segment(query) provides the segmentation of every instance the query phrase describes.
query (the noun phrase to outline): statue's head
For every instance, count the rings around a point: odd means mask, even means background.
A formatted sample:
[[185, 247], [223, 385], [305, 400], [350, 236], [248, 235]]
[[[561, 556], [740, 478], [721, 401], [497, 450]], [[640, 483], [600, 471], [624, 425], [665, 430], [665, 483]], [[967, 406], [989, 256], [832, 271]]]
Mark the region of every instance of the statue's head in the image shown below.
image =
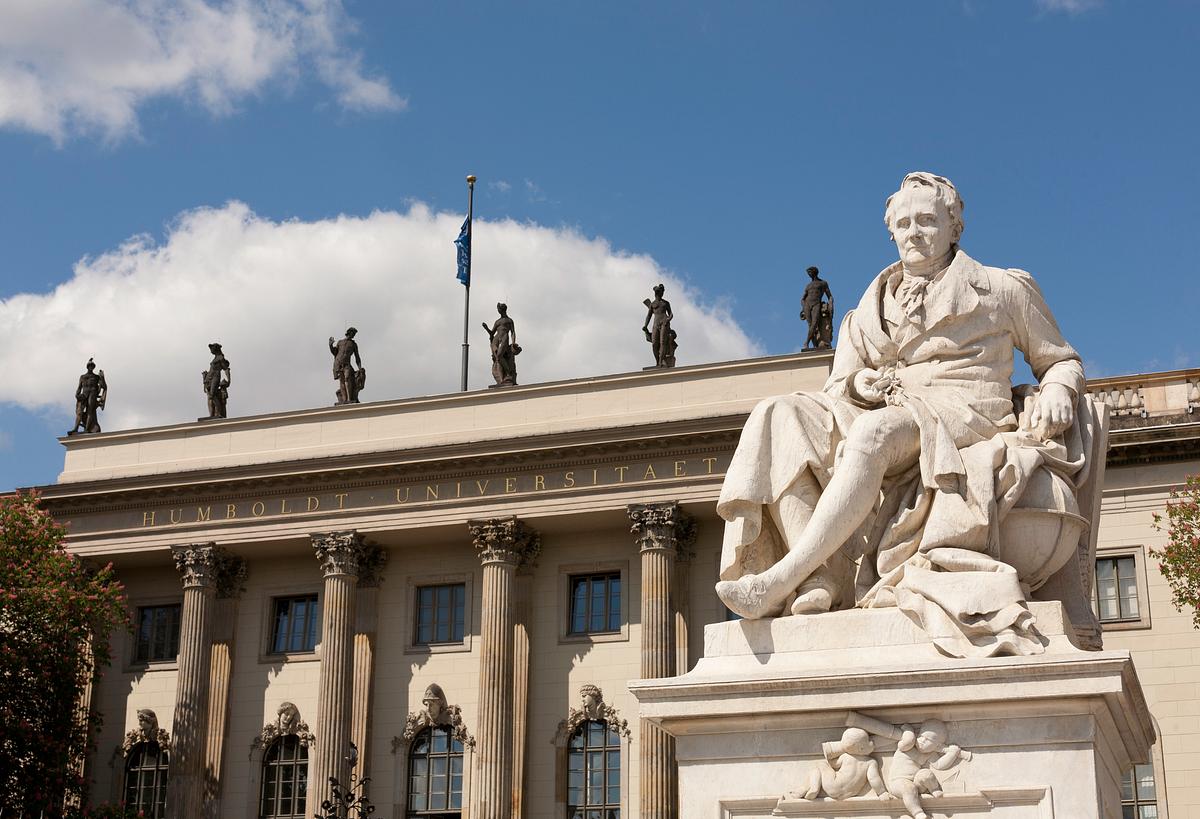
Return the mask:
[[661, 298], [665, 292], [665, 287], [662, 283], [658, 283], [653, 289], [653, 291], [656, 296]]
[[426, 689], [422, 701], [430, 717], [434, 722], [438, 722], [444, 712], [447, 710], [448, 706], [445, 694], [438, 684], [432, 683]]
[[922, 723], [918, 732], [916, 740], [916, 748], [923, 753], [931, 753], [944, 746], [948, 737], [948, 729], [944, 722], [936, 719], [931, 719]]
[[898, 249], [901, 260], [908, 266], [918, 268], [943, 256], [958, 245], [964, 226], [962, 215], [964, 203], [953, 184], [944, 177], [925, 172], [913, 172], [904, 178], [898, 191], [889, 197], [885, 205], [885, 223]]
[[86, 365], [86, 368], [89, 373], [93, 371], [96, 367], [95, 363], [93, 359], [89, 358], [89, 359]]
[[346, 331], [346, 336], [349, 338], [354, 338], [358, 331], [355, 327], [351, 326]]
[[874, 743], [868, 732], [860, 728], [852, 727], [844, 731], [841, 742], [842, 752], [858, 755], [866, 755], [875, 751]]
[[602, 690], [598, 687], [592, 684], [584, 684], [580, 690], [580, 694], [585, 711], [594, 711], [600, 704], [603, 700]]
[[299, 721], [299, 714], [298, 709], [293, 703], [285, 701], [281, 703], [277, 710], [277, 723], [281, 734], [289, 734], [294, 733]]
[[503, 303], [497, 303], [496, 307], [498, 312], [502, 317], [507, 315], [507, 304]]
[[211, 354], [218, 355], [222, 353], [222, 344], [215, 342], [208, 344], [208, 348]]
[[156, 715], [154, 711], [150, 709], [139, 709], [137, 712], [137, 719], [139, 728], [144, 735], [151, 736], [158, 730], [158, 723]]
[[809, 266], [806, 271], [812, 280], [818, 279], [819, 272], [818, 268], [815, 266]]

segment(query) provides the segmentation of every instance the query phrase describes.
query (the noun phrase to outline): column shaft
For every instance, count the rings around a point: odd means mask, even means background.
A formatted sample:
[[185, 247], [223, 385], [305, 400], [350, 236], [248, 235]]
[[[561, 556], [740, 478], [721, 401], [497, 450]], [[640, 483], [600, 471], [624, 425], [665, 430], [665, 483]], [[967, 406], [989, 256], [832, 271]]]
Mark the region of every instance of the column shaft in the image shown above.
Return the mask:
[[532, 615], [532, 573], [526, 568], [518, 569], [515, 582], [513, 684], [513, 789], [512, 803], [513, 819], [521, 819], [523, 812], [523, 791], [525, 780], [525, 762], [528, 726], [528, 707], [530, 640], [529, 628]]
[[374, 586], [364, 586], [360, 580], [356, 606], [357, 610], [353, 657], [353, 683], [351, 729], [351, 740], [359, 750], [358, 761], [353, 773], [361, 780], [371, 775], [368, 768], [371, 719], [373, 700], [373, 669], [376, 634], [378, 588]]
[[208, 690], [212, 650], [212, 616], [216, 591], [211, 585], [201, 586], [192, 585], [184, 588], [181, 617], [176, 699], [172, 724], [172, 747], [170, 771], [170, 804], [174, 819], [200, 819], [202, 814], [209, 701]]
[[354, 635], [353, 631], [356, 588], [356, 578], [341, 574], [325, 576], [322, 624], [321, 661], [319, 678], [318, 713], [315, 730], [316, 741], [310, 764], [309, 810], [319, 806], [321, 801], [330, 795], [329, 780], [335, 778], [344, 785], [349, 783], [349, 768], [346, 760], [350, 752], [351, 680]]
[[236, 628], [237, 602], [235, 598], [222, 598], [218, 596], [215, 606], [209, 691], [208, 729], [206, 742], [205, 765], [206, 770], [204, 814], [208, 819], [218, 819], [221, 814], [220, 806], [223, 753], [228, 723], [229, 697], [232, 674], [232, 653], [233, 639]]

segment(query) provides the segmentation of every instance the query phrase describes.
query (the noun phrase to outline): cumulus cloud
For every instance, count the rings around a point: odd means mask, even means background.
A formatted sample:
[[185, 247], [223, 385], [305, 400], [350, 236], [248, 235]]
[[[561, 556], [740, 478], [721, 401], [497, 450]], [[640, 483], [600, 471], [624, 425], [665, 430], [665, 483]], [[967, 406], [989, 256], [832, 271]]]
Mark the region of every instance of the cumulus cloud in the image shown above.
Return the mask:
[[[77, 262], [73, 277], [49, 293], [16, 295], [0, 304], [0, 401], [72, 418], [74, 384], [90, 356], [105, 370], [111, 396], [101, 424], [108, 430], [192, 420], [206, 411], [200, 375], [210, 359], [206, 344], [219, 340], [232, 364], [230, 415], [245, 415], [333, 404], [335, 388], [327, 339], [354, 325], [369, 377], [363, 401], [451, 392], [459, 388], [463, 287], [456, 282], [453, 241], [459, 230], [462, 214], [436, 213], [419, 203], [404, 213], [390, 211], [310, 222], [265, 220], [240, 202], [183, 213], [160, 243], [140, 235], [101, 255]], [[625, 253], [573, 231], [513, 221], [476, 221], [474, 233], [470, 378], [473, 389], [491, 382], [487, 338], [479, 323], [494, 321], [497, 301], [507, 302], [524, 351], [517, 361], [522, 384], [642, 369], [653, 357], [640, 331], [652, 285], [664, 281], [676, 316], [680, 365], [762, 354], [724, 308], [712, 304], [648, 256]]]
[[0, 126], [42, 133], [59, 143], [74, 133], [99, 133], [111, 141], [138, 134], [138, 107], [155, 98], [174, 97], [194, 101], [216, 115], [229, 114], [240, 100], [308, 72], [329, 87], [342, 107], [356, 111], [397, 110], [405, 106], [383, 77], [370, 75], [363, 69], [361, 56], [343, 43], [354, 27], [337, 0], [16, 0], [0, 4]]
[[1064, 12], [1070, 14], [1079, 14], [1096, 8], [1101, 5], [1101, 0], [1036, 0], [1037, 6], [1044, 12]]

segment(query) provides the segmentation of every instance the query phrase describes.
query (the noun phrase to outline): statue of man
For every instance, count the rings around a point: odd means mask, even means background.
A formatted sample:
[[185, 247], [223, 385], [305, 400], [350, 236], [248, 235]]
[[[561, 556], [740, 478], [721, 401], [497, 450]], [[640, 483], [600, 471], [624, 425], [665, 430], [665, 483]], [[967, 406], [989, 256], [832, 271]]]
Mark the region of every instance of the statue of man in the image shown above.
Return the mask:
[[215, 342], [208, 345], [209, 350], [214, 356], [207, 370], [202, 372], [202, 385], [207, 398], [209, 418], [227, 418], [227, 410], [228, 388], [231, 383], [231, 373], [230, 364], [223, 354], [221, 344]]
[[[956, 611], [947, 599], [986, 585], [997, 612], [987, 625], [1020, 654], [1042, 650], [1023, 629], [1031, 623], [1015, 570], [1007, 567], [975, 572], [970, 584], [937, 579], [936, 572], [983, 567], [995, 537], [1001, 468], [1008, 486], [1024, 486], [1034, 471], [1045, 470], [1068, 494], [1075, 490], [1069, 479], [1083, 462], [1069, 457], [1068, 440], [1059, 436], [1074, 425], [1076, 400], [1085, 390], [1080, 356], [1064, 339], [1032, 276], [1021, 270], [985, 267], [960, 250], [963, 203], [954, 185], [943, 177], [923, 172], [908, 174], [885, 205], [885, 222], [901, 258], [878, 275], [856, 309], [844, 316], [830, 377], [823, 389], [766, 399], [750, 413], [716, 507], [726, 522], [718, 594], [728, 608], [748, 619], [775, 616], [790, 602], [793, 614], [819, 613], [841, 605], [895, 605], [922, 619], [940, 601], [948, 622], [960, 623], [968, 643], [981, 615], [978, 598]], [[1019, 427], [1012, 382], [1014, 347], [1023, 353], [1041, 387], [1034, 406], [1026, 402]]]
[[98, 411], [105, 408], [107, 396], [107, 384], [103, 370], [97, 371], [94, 360], [89, 358], [86, 367], [86, 372], [80, 376], [75, 394], [76, 408], [74, 428], [66, 434], [72, 435], [78, 432], [89, 433], [100, 433], [101, 428], [98, 422]]
[[808, 333], [804, 349], [827, 348], [832, 347], [832, 332], [833, 298], [827, 282], [820, 278], [818, 267], [811, 266], [806, 269], [810, 279], [802, 298], [802, 316], [808, 325]]
[[[655, 358], [655, 367], [668, 368], [675, 366], [676, 333], [670, 328], [673, 315], [670, 303], [664, 298], [665, 286], [660, 283], [653, 288], [655, 299], [645, 299], [643, 303], [647, 308], [647, 314], [642, 329], [647, 341], [651, 343]], [[649, 327], [653, 319], [653, 329]]]
[[489, 336], [492, 359], [492, 373], [496, 387], [517, 386], [517, 378], [515, 357], [523, 351], [517, 341], [514, 321], [507, 315], [507, 304], [498, 302], [497, 307], [499, 317], [490, 328], [485, 322], [481, 324]]
[[350, 326], [342, 340], [336, 342], [332, 336], [328, 341], [330, 352], [334, 356], [333, 375], [334, 380], [339, 382], [335, 406], [351, 403], [359, 403], [359, 393], [365, 386], [365, 369], [362, 364], [358, 346], [355, 340], [357, 329]]

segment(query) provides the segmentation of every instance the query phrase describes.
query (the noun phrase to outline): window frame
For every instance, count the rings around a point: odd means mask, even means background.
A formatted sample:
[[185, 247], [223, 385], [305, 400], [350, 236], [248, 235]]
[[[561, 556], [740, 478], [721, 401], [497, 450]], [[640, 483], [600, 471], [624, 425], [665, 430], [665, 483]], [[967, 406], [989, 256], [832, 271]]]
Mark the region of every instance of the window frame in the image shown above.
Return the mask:
[[[264, 590], [261, 612], [259, 650], [259, 663], [274, 665], [284, 662], [315, 662], [321, 659], [321, 640], [325, 608], [322, 587], [317, 584], [297, 584]], [[276, 600], [304, 597], [315, 595], [317, 599], [318, 619], [315, 645], [313, 650], [274, 652]]]
[[180, 623], [182, 627], [182, 594], [161, 595], [130, 598], [127, 605], [130, 621], [134, 625], [133, 629], [123, 632], [128, 642], [127, 646], [117, 655], [122, 659], [124, 673], [136, 673], [150, 671], [165, 671], [176, 670], [178, 666], [178, 651], [175, 658], [164, 660], [141, 661], [137, 659], [137, 631], [140, 622], [139, 615], [141, 609], [173, 605], [180, 605]]
[[[148, 666], [152, 664], [171, 663], [177, 663], [178, 658], [182, 613], [182, 602], [177, 603], [141, 604], [135, 607], [136, 615], [135, 633], [133, 637], [133, 652], [132, 665]], [[160, 657], [148, 656], [144, 658], [138, 656], [141, 645], [141, 629], [143, 612], [153, 610], [176, 609], [173, 638], [174, 650], [169, 657]], [[148, 655], [152, 653], [153, 645], [155, 641], [153, 637], [149, 641]], [[172, 635], [168, 635], [169, 641]]]
[[[153, 802], [155, 803], [146, 815], [150, 819], [163, 819], [167, 816], [166, 801], [169, 785], [170, 751], [164, 748], [156, 741], [142, 740], [134, 745], [125, 756], [118, 801], [128, 805], [126, 798], [129, 788], [129, 776], [134, 770], [133, 763], [138, 754], [142, 754], [147, 746], [155, 746], [157, 753], [155, 765], [151, 767], [139, 765], [137, 771], [153, 771], [155, 778]], [[138, 800], [134, 807], [146, 813], [146, 809]], [[143, 789], [139, 778], [139, 796]], [[161, 812], [157, 809], [159, 804], [163, 806]]]
[[[474, 574], [470, 572], [410, 575], [406, 577], [405, 610], [403, 625], [405, 635], [404, 650], [405, 654], [433, 654], [470, 652], [475, 626], [473, 618], [474, 610]], [[443, 586], [463, 584], [463, 618], [464, 630], [462, 640], [442, 643], [420, 643], [416, 642], [420, 588]]]
[[[273, 813], [265, 814], [263, 810], [268, 779], [266, 775], [268, 768], [279, 770], [290, 767], [294, 771], [304, 770], [304, 798], [305, 807], [310, 796], [308, 789], [309, 756], [307, 747], [294, 733], [277, 737], [263, 749], [258, 765], [259, 771], [256, 808], [253, 815], [259, 819], [292, 819], [305, 816], [305, 809], [295, 811], [296, 801], [300, 798], [298, 794], [293, 795], [293, 812], [286, 814]], [[289, 741], [294, 742], [296, 749], [295, 758], [284, 761], [270, 759], [271, 753], [276, 746], [281, 746]], [[273, 782], [276, 791], [275, 798], [278, 799], [279, 778]]]
[[[1136, 764], [1122, 775], [1120, 789], [1120, 803], [1123, 814], [1126, 807], [1134, 807], [1135, 819], [1141, 819], [1141, 813], [1140, 808], [1153, 806], [1157, 815], [1155, 819], [1166, 819], [1160, 796], [1161, 787], [1159, 783], [1159, 769], [1152, 757], [1150, 762], [1143, 764]], [[1154, 796], [1149, 799], [1141, 799], [1138, 795], [1138, 789], [1137, 772], [1139, 768], [1149, 769], [1154, 790]], [[1124, 788], [1128, 781], [1130, 788], [1130, 798], [1126, 800]]]
[[[412, 644], [419, 647], [462, 644], [467, 631], [466, 616], [466, 584], [462, 582], [430, 584], [417, 585], [414, 589], [414, 610], [412, 620]], [[447, 590], [449, 597], [449, 621], [444, 622], [439, 619], [438, 612], [442, 609], [438, 604], [437, 598], [442, 590]], [[423, 602], [427, 591], [434, 600], [429, 608], [433, 621], [423, 624], [421, 613], [427, 609]], [[449, 638], [444, 640], [437, 639], [437, 632], [442, 625], [449, 630]], [[461, 605], [461, 634], [455, 637], [453, 629], [456, 622], [460, 619], [457, 615]], [[428, 625], [431, 632], [431, 639], [422, 640], [420, 636], [423, 625]], [[455, 605], [457, 596], [459, 605]]]
[[[398, 805], [405, 819], [427, 816], [442, 816], [450, 814], [462, 815], [467, 809], [468, 787], [468, 746], [455, 737], [453, 726], [426, 726], [414, 736], [408, 744], [404, 766], [404, 802]], [[416, 759], [446, 758], [447, 762], [447, 785], [446, 794], [448, 798], [453, 794], [453, 779], [451, 759], [456, 757], [462, 760], [461, 769], [459, 773], [460, 786], [459, 791], [460, 803], [457, 809], [447, 806], [441, 809], [413, 810], [410, 806], [414, 792], [412, 788], [413, 780], [413, 768]], [[446, 734], [448, 749], [444, 752], [434, 752], [432, 748], [434, 735], [438, 733]], [[430, 751], [419, 757], [412, 752], [417, 743], [427, 733], [430, 739]], [[432, 777], [427, 767], [425, 796], [431, 795]], [[453, 750], [456, 744], [460, 747], [458, 751]]]
[[[620, 642], [629, 640], [630, 606], [630, 574], [628, 561], [605, 561], [591, 563], [565, 564], [558, 567], [558, 619], [559, 643], [589, 643]], [[571, 631], [572, 580], [582, 575], [617, 574], [620, 584], [619, 603], [621, 607], [618, 630], [613, 631], [575, 633]]]
[[[1150, 604], [1146, 571], [1145, 547], [1140, 545], [1102, 547], [1097, 549], [1092, 574], [1092, 588], [1089, 592], [1093, 607], [1093, 611], [1104, 632], [1146, 629], [1151, 628]], [[1135, 583], [1139, 616], [1125, 619], [1117, 619], [1105, 620], [1100, 618], [1098, 599], [1098, 565], [1101, 560], [1114, 560], [1131, 556], [1134, 561]]]
[[[583, 720], [566, 739], [566, 792], [564, 818], [573, 819], [572, 808], [585, 815], [590, 811], [599, 810], [604, 815], [615, 808], [620, 816], [624, 805], [624, 769], [627, 763], [623, 738], [606, 720]], [[605, 792], [603, 805], [586, 805], [586, 795], [588, 791], [588, 760], [590, 751], [602, 753], [604, 759], [603, 772], [604, 783], [602, 788]], [[570, 799], [571, 758], [576, 753], [571, 741], [577, 736], [583, 736], [583, 744], [578, 754], [581, 758], [582, 789], [585, 805], [572, 805]], [[618, 800], [614, 803], [609, 800], [612, 784], [613, 769], [608, 766], [608, 756], [614, 749], [618, 755], [618, 763], [615, 773]], [[602, 726], [605, 741], [603, 746], [589, 746], [590, 727], [593, 723]]]

